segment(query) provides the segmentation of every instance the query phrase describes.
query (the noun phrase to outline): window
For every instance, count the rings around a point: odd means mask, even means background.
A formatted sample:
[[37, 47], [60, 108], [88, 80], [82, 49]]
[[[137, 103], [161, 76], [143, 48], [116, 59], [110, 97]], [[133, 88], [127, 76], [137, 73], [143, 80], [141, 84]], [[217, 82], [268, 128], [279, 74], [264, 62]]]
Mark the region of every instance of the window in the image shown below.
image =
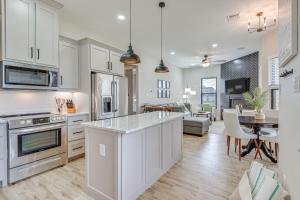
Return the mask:
[[201, 103], [204, 104], [208, 104], [215, 107], [217, 106], [217, 78], [205, 78], [201, 79]]
[[278, 86], [279, 84], [279, 61], [278, 57], [272, 57], [271, 59], [270, 57], [269, 64], [269, 86]]
[[269, 87], [271, 91], [271, 99], [270, 97], [271, 103], [271, 109], [278, 110], [279, 108], [279, 61], [278, 57], [271, 57], [269, 60]]

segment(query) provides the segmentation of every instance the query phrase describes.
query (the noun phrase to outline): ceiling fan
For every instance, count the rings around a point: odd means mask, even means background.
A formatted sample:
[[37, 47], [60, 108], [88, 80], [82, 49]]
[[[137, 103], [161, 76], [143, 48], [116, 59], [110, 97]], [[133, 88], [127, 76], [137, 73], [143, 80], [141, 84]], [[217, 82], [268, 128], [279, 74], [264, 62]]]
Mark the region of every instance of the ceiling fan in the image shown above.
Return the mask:
[[221, 64], [226, 62], [228, 60], [213, 60], [210, 58], [209, 57], [207, 54], [205, 54], [203, 59], [201, 63], [202, 65], [202, 67], [208, 67], [212, 64]]

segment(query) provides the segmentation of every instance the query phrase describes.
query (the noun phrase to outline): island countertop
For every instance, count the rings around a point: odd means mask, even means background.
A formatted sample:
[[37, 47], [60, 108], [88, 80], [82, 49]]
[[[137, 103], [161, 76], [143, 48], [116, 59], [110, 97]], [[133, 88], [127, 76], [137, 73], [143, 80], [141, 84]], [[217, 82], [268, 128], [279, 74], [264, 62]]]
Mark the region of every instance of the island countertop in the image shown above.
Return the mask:
[[144, 113], [140, 114], [121, 117], [89, 122], [83, 123], [83, 125], [90, 128], [94, 128], [118, 133], [127, 133], [134, 132], [140, 130], [166, 122], [178, 118], [184, 117], [185, 113], [175, 112], [166, 112], [158, 111], [156, 112]]

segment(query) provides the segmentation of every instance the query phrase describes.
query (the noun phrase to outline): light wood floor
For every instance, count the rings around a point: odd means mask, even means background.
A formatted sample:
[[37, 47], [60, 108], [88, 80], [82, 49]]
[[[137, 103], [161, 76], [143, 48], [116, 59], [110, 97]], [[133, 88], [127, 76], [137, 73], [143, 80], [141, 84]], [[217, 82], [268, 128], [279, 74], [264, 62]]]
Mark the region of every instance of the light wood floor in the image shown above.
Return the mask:
[[[224, 136], [217, 132], [211, 133], [203, 137], [192, 136], [184, 135], [184, 147], [183, 160], [170, 169], [164, 176], [141, 196], [138, 200], [221, 200], [226, 199], [236, 186], [244, 170], [248, 168], [254, 156], [253, 154], [249, 155], [240, 162], [232, 147], [231, 157], [227, 156]], [[33, 177], [13, 185], [0, 190], [0, 200], [93, 200], [84, 191], [84, 159], [80, 159], [70, 163], [67, 165]], [[274, 165], [267, 161], [263, 161], [271, 168], [277, 168], [277, 165]]]

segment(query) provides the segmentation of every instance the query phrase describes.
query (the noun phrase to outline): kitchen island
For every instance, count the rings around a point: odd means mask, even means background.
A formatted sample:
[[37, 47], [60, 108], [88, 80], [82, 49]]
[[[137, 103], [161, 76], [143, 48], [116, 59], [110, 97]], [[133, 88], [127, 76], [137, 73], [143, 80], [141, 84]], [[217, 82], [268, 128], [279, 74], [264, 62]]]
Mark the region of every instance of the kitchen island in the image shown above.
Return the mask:
[[141, 114], [85, 123], [84, 122], [86, 137], [86, 187], [87, 193], [96, 199], [111, 200], [134, 200], [161, 177], [171, 167], [182, 158], [182, 142], [183, 138], [182, 133], [182, 129], [183, 113], [161, 112], [153, 112]]

